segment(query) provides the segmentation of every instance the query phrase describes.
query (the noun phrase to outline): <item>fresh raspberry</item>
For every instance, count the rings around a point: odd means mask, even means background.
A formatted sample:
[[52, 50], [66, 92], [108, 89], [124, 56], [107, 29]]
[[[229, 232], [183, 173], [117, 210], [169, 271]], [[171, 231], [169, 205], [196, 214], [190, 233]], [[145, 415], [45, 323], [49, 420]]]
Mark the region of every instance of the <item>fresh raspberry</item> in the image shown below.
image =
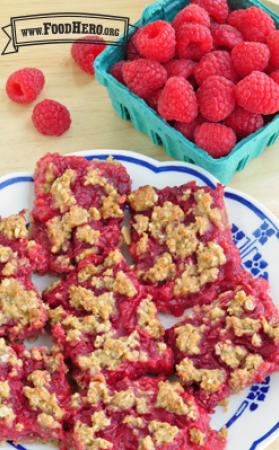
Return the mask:
[[125, 83], [132, 92], [143, 98], [147, 98], [152, 95], [155, 91], [164, 86], [166, 82], [167, 78], [167, 71], [159, 62], [151, 60], [145, 59], [139, 59], [133, 61], [125, 62], [122, 69], [123, 77]]
[[190, 4], [180, 11], [177, 15], [172, 23], [172, 24], [176, 31], [183, 24], [188, 22], [200, 24], [205, 26], [210, 27], [210, 18], [208, 13], [205, 9], [200, 7], [199, 5], [191, 4]]
[[279, 108], [279, 87], [272, 78], [271, 78], [263, 72], [255, 71], [243, 79], [237, 84], [235, 92], [237, 103], [243, 108], [253, 113], [266, 115], [278, 112]]
[[268, 46], [269, 46], [271, 58], [270, 56], [270, 62], [271, 66], [275, 69], [279, 68], [279, 29], [275, 31], [271, 32], [268, 36], [266, 41]]
[[225, 120], [225, 125], [233, 129], [239, 138], [242, 139], [258, 130], [259, 128], [263, 127], [264, 123], [263, 117], [259, 114], [251, 113], [238, 106], [232, 112]]
[[161, 88], [154, 92], [150, 97], [146, 99], [146, 103], [153, 109], [156, 111], [158, 110], [158, 104], [159, 98], [161, 94], [163, 89]]
[[234, 83], [221, 76], [212, 76], [207, 78], [200, 87], [197, 92], [197, 96], [200, 112], [205, 119], [212, 122], [218, 122], [225, 119], [233, 110], [235, 106], [235, 99], [234, 95], [235, 87]]
[[253, 71], [264, 71], [268, 64], [270, 56], [270, 52], [268, 46], [265, 44], [257, 42], [242, 42], [234, 47], [231, 53], [232, 62], [235, 69], [242, 78], [248, 75]]
[[189, 140], [193, 141], [194, 139], [194, 132], [197, 126], [204, 122], [205, 120], [201, 117], [203, 116], [198, 116], [194, 121], [190, 123], [176, 122], [173, 124], [174, 128], [182, 134]]
[[265, 43], [268, 36], [275, 28], [275, 24], [273, 19], [266, 12], [261, 9], [254, 6], [244, 10], [240, 20], [238, 26], [235, 25], [241, 32], [245, 40], [250, 41], [261, 42]]
[[168, 74], [168, 78], [175, 76], [179, 76], [188, 79], [194, 75], [194, 70], [197, 64], [197, 63], [189, 59], [175, 59], [165, 64], [165, 67]]
[[270, 76], [278, 85], [279, 83], [279, 68], [278, 70], [274, 71], [270, 74]]
[[[83, 71], [87, 73], [94, 74], [95, 72], [93, 64], [96, 58], [106, 47], [105, 43], [101, 43], [99, 42], [104, 40], [98, 36], [92, 36], [88, 35], [80, 38], [75, 41], [72, 45], [71, 50], [71, 55], [74, 60], [80, 67]], [[99, 43], [93, 43], [98, 41]]]
[[113, 65], [110, 69], [110, 74], [119, 81], [119, 82], [124, 83], [123, 75], [122, 70], [123, 68], [123, 64], [126, 62], [122, 60]]
[[140, 54], [135, 44], [135, 35], [133, 35], [129, 41], [127, 48], [127, 60], [131, 61], [142, 58], [141, 57]]
[[165, 119], [188, 123], [192, 122], [198, 116], [198, 109], [196, 96], [192, 86], [189, 82], [182, 77], [173, 77], [168, 79], [159, 99], [158, 106], [158, 113]]
[[212, 50], [213, 44], [213, 40], [209, 28], [205, 26], [199, 24], [185, 23], [179, 27], [176, 37], [177, 44], [176, 49], [178, 57], [182, 59], [191, 59], [199, 61], [202, 56], [206, 53]]
[[43, 73], [39, 69], [33, 68], [25, 68], [15, 72], [9, 76], [6, 85], [6, 92], [10, 99], [17, 103], [30, 103], [35, 100], [41, 91], [45, 83], [45, 79]]
[[229, 25], [239, 29], [241, 28], [242, 20], [245, 14], [245, 10], [243, 9], [233, 10], [229, 15], [227, 21]]
[[53, 100], [49, 99], [46, 99], [36, 105], [33, 111], [32, 118], [33, 123], [35, 127], [41, 134], [48, 135], [59, 136], [69, 129], [71, 123], [71, 119], [70, 114], [67, 108], [63, 105]]
[[243, 41], [242, 35], [238, 29], [230, 25], [224, 24], [213, 24], [211, 27], [211, 31], [215, 48], [227, 49], [230, 50], [234, 48], [238, 44]]
[[229, 7], [227, 1], [228, 0], [192, 0], [191, 4], [192, 3], [198, 4], [200, 6], [205, 9], [214, 20], [219, 23], [225, 23], [227, 19], [229, 12]]
[[232, 81], [237, 81], [237, 76], [232, 64], [231, 55], [226, 51], [222, 51], [218, 50], [207, 54], [202, 57], [195, 70], [195, 77], [198, 84], [201, 85], [209, 76], [218, 75], [222, 76]]
[[225, 156], [232, 150], [236, 143], [236, 135], [234, 131], [230, 128], [222, 124], [212, 123], [207, 122], [200, 125], [196, 128], [194, 133], [195, 141], [196, 145], [203, 149], [207, 152], [214, 158], [219, 158]]
[[167, 22], [162, 20], [158, 20], [143, 27], [136, 32], [134, 40], [136, 47], [142, 56], [163, 63], [167, 62], [173, 58], [175, 54], [175, 45], [176, 45], [174, 28]]

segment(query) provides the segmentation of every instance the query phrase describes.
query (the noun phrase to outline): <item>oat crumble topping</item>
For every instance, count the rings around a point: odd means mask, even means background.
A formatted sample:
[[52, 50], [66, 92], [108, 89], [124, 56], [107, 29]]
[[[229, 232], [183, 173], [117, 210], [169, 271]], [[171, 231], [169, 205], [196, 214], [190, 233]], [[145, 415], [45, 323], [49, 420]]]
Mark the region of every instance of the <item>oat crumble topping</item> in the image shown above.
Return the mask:
[[199, 344], [200, 344], [204, 327], [195, 327], [191, 324], [187, 324], [174, 329], [177, 336], [176, 341], [177, 346], [179, 350], [183, 352], [187, 352], [192, 355], [199, 354], [200, 352]]
[[141, 187], [136, 191], [130, 194], [128, 198], [130, 205], [134, 211], [139, 212], [145, 211], [155, 205], [158, 199], [158, 196], [155, 190], [155, 189], [150, 186], [144, 186], [142, 187]]
[[71, 185], [75, 182], [76, 176], [76, 172], [68, 168], [60, 177], [56, 178], [51, 187], [50, 192], [52, 196], [54, 208], [58, 209], [62, 213], [66, 212], [70, 207], [76, 204], [76, 200], [73, 194], [71, 189]]
[[144, 330], [151, 336], [156, 339], [158, 339], [164, 335], [164, 329], [162, 325], [157, 316], [157, 309], [155, 305], [150, 296], [149, 295], [146, 299], [142, 300], [139, 306], [138, 311], [138, 325]]
[[9, 239], [13, 240], [14, 239], [28, 238], [28, 231], [26, 227], [26, 222], [23, 216], [21, 215], [12, 215], [8, 217], [0, 219], [0, 233], [1, 233]]

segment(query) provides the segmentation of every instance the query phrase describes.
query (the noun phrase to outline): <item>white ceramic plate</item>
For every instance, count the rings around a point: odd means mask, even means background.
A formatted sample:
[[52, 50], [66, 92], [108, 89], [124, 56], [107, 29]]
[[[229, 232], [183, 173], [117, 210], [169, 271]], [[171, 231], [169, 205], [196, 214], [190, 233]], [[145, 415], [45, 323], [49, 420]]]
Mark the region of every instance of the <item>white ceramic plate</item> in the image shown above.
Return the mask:
[[[226, 192], [226, 202], [233, 231], [234, 239], [241, 252], [243, 264], [254, 276], [262, 276], [269, 279], [271, 288], [271, 294], [275, 300], [279, 298], [279, 279], [278, 274], [279, 258], [279, 222], [273, 215], [257, 202], [245, 195], [227, 187]], [[279, 373], [267, 378], [265, 382], [252, 387], [230, 398], [228, 412], [219, 407], [212, 419], [212, 425], [218, 429], [226, 424], [229, 429], [229, 435], [228, 450], [264, 450], [279, 434]], [[194, 180], [200, 185], [216, 186], [217, 180], [207, 172], [193, 165], [177, 162], [169, 162], [161, 163], [152, 159], [136, 153], [125, 151], [96, 150], [78, 153], [90, 159], [95, 158], [106, 159], [108, 155], [112, 155], [126, 166], [133, 181], [133, 189], [148, 183], [162, 189], [166, 185], [177, 185]], [[27, 173], [16, 173], [0, 178], [0, 215], [4, 216], [15, 213], [24, 208], [31, 209], [33, 196], [33, 184], [32, 175]], [[56, 448], [50, 445], [34, 444], [25, 446], [8, 443], [0, 446], [0, 450], [9, 450], [11, 446], [20, 450], [32, 449], [43, 450]], [[36, 277], [36, 282], [39, 288], [43, 288], [49, 280]]]

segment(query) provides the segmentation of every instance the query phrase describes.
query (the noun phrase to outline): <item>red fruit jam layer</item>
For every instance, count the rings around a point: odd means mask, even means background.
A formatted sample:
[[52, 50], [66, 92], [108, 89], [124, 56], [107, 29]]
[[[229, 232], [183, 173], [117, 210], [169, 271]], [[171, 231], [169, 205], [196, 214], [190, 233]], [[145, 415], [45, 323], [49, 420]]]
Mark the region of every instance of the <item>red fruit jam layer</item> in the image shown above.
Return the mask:
[[86, 391], [73, 396], [72, 405], [77, 408], [73, 414], [66, 443], [62, 450], [85, 450], [92, 448], [119, 450], [223, 450], [226, 444], [226, 440], [222, 433], [218, 433], [210, 428], [208, 415], [196, 402], [193, 396], [185, 391], [180, 383], [167, 381], [162, 377], [158, 378], [145, 377], [135, 381], [124, 379], [120, 381], [114, 386], [107, 384], [104, 377], [99, 376], [92, 379]]
[[43, 329], [47, 319], [47, 311], [43, 304], [40, 296], [33, 284], [31, 278], [33, 271], [38, 270], [45, 265], [46, 260], [42, 254], [41, 246], [28, 239], [28, 232], [25, 219], [23, 214], [0, 218], [0, 337], [3, 336], [12, 341], [21, 341], [28, 337], [35, 336]]
[[167, 187], [161, 190], [148, 186], [142, 187], [129, 195], [128, 199], [132, 210], [131, 239], [130, 251], [135, 260], [137, 273], [143, 283], [151, 287], [151, 291], [156, 301], [159, 310], [177, 315], [181, 315], [186, 308], [192, 306], [198, 302], [207, 303], [213, 300], [215, 293], [215, 285], [224, 279], [232, 279], [240, 269], [240, 255], [233, 242], [224, 204], [224, 195], [223, 188], [219, 185], [215, 190], [208, 187], [199, 187], [193, 182], [177, 187]]
[[254, 383], [264, 381], [266, 376], [279, 369], [279, 313], [268, 294], [266, 281], [260, 278], [255, 280], [247, 273], [243, 273], [242, 281], [234, 285], [226, 285], [220, 288], [218, 297], [209, 305], [195, 306], [192, 314], [167, 332], [167, 342], [174, 350], [176, 361], [176, 371], [184, 385], [190, 388], [202, 405], [211, 410], [223, 399]]
[[151, 297], [139, 283], [132, 269], [128, 266], [119, 250], [110, 252], [107, 257], [92, 255], [83, 260], [77, 267], [76, 271], [68, 275], [66, 279], [55, 284], [44, 293], [44, 298], [51, 308], [49, 313], [52, 330], [52, 334], [57, 342], [63, 349], [64, 355], [74, 363], [76, 379], [83, 385], [87, 383], [94, 374], [103, 373], [111, 380], [116, 380], [125, 376], [136, 378], [149, 372], [156, 373], [171, 373], [173, 369], [173, 354], [163, 341], [164, 329], [157, 316], [157, 309]]
[[0, 362], [0, 441], [8, 439], [17, 441], [24, 439], [30, 440], [39, 439], [46, 441], [64, 441], [65, 437], [64, 430], [64, 422], [68, 415], [71, 397], [70, 388], [66, 379], [67, 369], [63, 360], [63, 355], [53, 348], [52, 351], [45, 348], [34, 348], [27, 350], [20, 346], [10, 347], [0, 338], [0, 360], [6, 359], [6, 376], [2, 374], [2, 366], [5, 364]]
[[32, 228], [33, 237], [38, 242], [43, 245], [49, 261], [48, 270], [57, 273], [65, 273], [73, 270], [73, 264], [91, 253], [95, 254], [108, 252], [118, 244], [120, 235], [120, 223], [123, 219], [126, 196], [130, 191], [131, 181], [126, 169], [119, 163], [111, 161], [89, 161], [82, 157], [73, 156], [67, 157], [56, 154], [46, 154], [37, 164], [34, 177], [35, 183], [35, 202], [32, 214], [33, 219]]

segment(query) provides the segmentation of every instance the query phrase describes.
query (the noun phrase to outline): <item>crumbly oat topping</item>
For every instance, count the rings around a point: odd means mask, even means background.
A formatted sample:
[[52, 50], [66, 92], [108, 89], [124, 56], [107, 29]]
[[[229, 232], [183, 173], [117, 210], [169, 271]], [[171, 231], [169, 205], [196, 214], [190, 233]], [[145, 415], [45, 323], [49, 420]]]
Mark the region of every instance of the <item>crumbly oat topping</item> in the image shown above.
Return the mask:
[[206, 435], [202, 431], [197, 428], [193, 427], [194, 428], [190, 428], [189, 433], [190, 441], [194, 444], [200, 446], [204, 446], [205, 444]]
[[22, 360], [18, 359], [16, 354], [11, 347], [7, 345], [4, 339], [5, 338], [0, 338], [0, 364], [10, 364], [13, 366], [17, 367], [21, 367], [22, 365]]
[[148, 235], [147, 233], [143, 233], [141, 237], [137, 243], [137, 250], [138, 254], [143, 254], [147, 252], [148, 246]]
[[116, 250], [111, 251], [104, 261], [104, 267], [112, 267], [116, 265], [121, 263], [123, 261], [123, 257], [121, 253], [118, 249], [114, 249]]
[[45, 179], [44, 183], [40, 186], [40, 191], [46, 194], [48, 194], [55, 179], [55, 167], [53, 163], [49, 163], [47, 167], [46, 166], [45, 174], [44, 172]]
[[1, 218], [0, 221], [0, 231], [3, 235], [9, 239], [16, 239], [27, 238], [28, 236], [28, 231], [26, 227], [26, 222], [23, 216], [19, 214], [20, 215], [12, 215], [6, 218]]
[[66, 330], [66, 339], [68, 342], [82, 339], [83, 334], [86, 333], [96, 334], [109, 332], [111, 329], [111, 322], [108, 320], [104, 320], [94, 315], [90, 315], [82, 317], [77, 317], [72, 315], [68, 315], [61, 323]]
[[196, 416], [196, 410], [192, 405], [186, 404], [180, 394], [184, 392], [184, 390], [180, 383], [167, 381], [165, 382], [159, 382], [159, 389], [157, 397], [156, 406], [157, 407], [165, 409], [166, 411], [180, 415], [186, 415], [190, 418], [194, 419]]
[[168, 253], [163, 253], [163, 254], [157, 257], [154, 265], [144, 274], [144, 278], [151, 281], [156, 282], [160, 282], [168, 279], [173, 278], [176, 272], [175, 264], [173, 262], [171, 255]]
[[226, 320], [226, 324], [228, 328], [232, 328], [234, 332], [234, 333], [237, 337], [246, 336], [252, 336], [260, 330], [262, 325], [261, 326], [261, 321], [259, 320], [252, 319], [248, 317], [241, 319], [237, 317], [231, 316], [233, 317], [227, 317]]
[[38, 410], [53, 417], [54, 419], [59, 420], [63, 419], [64, 411], [60, 408], [57, 397], [54, 393], [50, 393], [46, 387], [34, 387], [34, 388], [27, 386], [23, 386], [23, 392], [28, 400], [30, 405], [33, 409]]
[[106, 428], [111, 424], [110, 420], [106, 415], [104, 411], [97, 411], [99, 412], [95, 412], [92, 416], [91, 419], [94, 431], [94, 432], [98, 432]]
[[6, 324], [10, 321], [16, 321], [16, 326], [18, 331], [22, 330], [27, 326], [31, 324], [36, 327], [40, 326], [41, 322], [41, 310], [43, 306], [40, 303], [37, 293], [34, 291], [25, 289], [21, 283], [15, 279], [11, 278], [4, 278], [0, 284], [0, 325]]
[[195, 382], [200, 383], [200, 388], [210, 393], [216, 392], [224, 382], [226, 375], [223, 370], [216, 369], [212, 370], [204, 369], [197, 369], [189, 358], [185, 357], [176, 367], [179, 376], [184, 383], [190, 383]]
[[77, 234], [76, 235], [78, 240], [91, 245], [96, 244], [101, 234], [99, 230], [95, 230], [88, 225], [82, 225], [84, 226], [80, 226], [77, 230]]
[[129, 425], [133, 428], [142, 428], [144, 427], [144, 423], [143, 419], [139, 417], [135, 417], [131, 415], [127, 415], [123, 420], [123, 423]]
[[124, 243], [129, 246], [131, 243], [132, 242], [130, 229], [129, 229], [127, 225], [123, 225], [121, 228], [121, 235]]
[[156, 339], [158, 339], [163, 336], [164, 332], [164, 328], [159, 320], [157, 316], [157, 309], [155, 305], [150, 296], [149, 295], [146, 299], [142, 300], [139, 306], [138, 311], [138, 325], [144, 330], [151, 336]]
[[74, 428], [75, 433], [79, 438], [80, 441], [82, 445], [87, 450], [105, 450], [110, 449], [113, 447], [112, 443], [104, 439], [95, 437], [95, 429], [94, 425], [91, 427], [78, 421], [75, 425], [75, 430]]
[[123, 410], [130, 409], [134, 406], [135, 402], [135, 396], [131, 389], [127, 389], [129, 390], [125, 390], [117, 392], [112, 398], [110, 403], [115, 409], [119, 410]]
[[1, 405], [1, 401], [4, 400], [8, 399], [10, 396], [10, 389], [9, 382], [7, 381], [0, 381], [0, 403]]
[[35, 387], [41, 388], [45, 386], [45, 387], [49, 387], [51, 380], [51, 378], [49, 372], [45, 370], [35, 370], [29, 375], [27, 379], [32, 382]]
[[149, 230], [152, 236], [162, 242], [166, 239], [166, 229], [168, 225], [173, 226], [182, 222], [183, 222], [185, 216], [183, 210], [179, 206], [172, 203], [167, 200], [162, 206], [158, 206], [154, 207], [151, 217], [151, 222], [149, 225]]
[[177, 335], [176, 342], [178, 349], [183, 352], [187, 352], [192, 355], [196, 355], [200, 353], [200, 349], [199, 347], [202, 337], [204, 327], [196, 327], [190, 324], [186, 324], [186, 325], [175, 328], [175, 334]]
[[82, 283], [86, 281], [98, 273], [98, 269], [95, 265], [91, 264], [87, 264], [86, 266], [81, 269], [78, 273], [78, 279], [79, 283]]
[[74, 182], [76, 178], [76, 172], [71, 169], [67, 169], [61, 176], [55, 179], [51, 186], [50, 191], [53, 200], [53, 204], [54, 208], [58, 209], [62, 213], [66, 212], [70, 207], [76, 204], [76, 200], [71, 190], [71, 186]]
[[6, 263], [12, 258], [17, 256], [17, 254], [13, 252], [13, 250], [9, 247], [1, 245], [0, 246], [0, 263]]
[[137, 214], [134, 216], [134, 220], [133, 227], [140, 236], [148, 230], [149, 220], [148, 216], [146, 216], [141, 214]]
[[237, 345], [233, 345], [231, 341], [228, 341], [224, 342], [220, 342], [216, 344], [215, 348], [215, 352], [218, 357], [228, 366], [233, 369], [235, 369], [239, 367], [247, 355], [247, 351], [244, 346]]
[[157, 445], [161, 445], [168, 444], [174, 441], [175, 438], [179, 431], [179, 428], [175, 426], [172, 426], [168, 423], [155, 420], [151, 421], [148, 427], [149, 431], [153, 436], [154, 441]]
[[[208, 193], [203, 190], [204, 189], [199, 189], [194, 193], [194, 197], [196, 202], [196, 204], [193, 210], [195, 216], [204, 218], [211, 222], [219, 228], [222, 229], [223, 227], [222, 214], [220, 209], [216, 208], [212, 208], [213, 200], [212, 196]], [[205, 230], [206, 231], [210, 225], [209, 222]]]
[[274, 324], [270, 322], [268, 322], [263, 316], [262, 319], [262, 324], [264, 333], [268, 335], [276, 344], [279, 344], [279, 324]]
[[127, 275], [122, 271], [118, 271], [115, 277], [115, 281], [113, 287], [114, 292], [121, 294], [130, 298], [134, 297], [137, 293], [137, 290], [133, 283]]
[[232, 372], [230, 376], [229, 384], [233, 391], [237, 392], [242, 389], [246, 387], [248, 384], [252, 382], [257, 372], [264, 361], [261, 355], [257, 354], [249, 354], [246, 358], [242, 368], [237, 369]]
[[193, 254], [196, 250], [199, 242], [196, 235], [196, 229], [192, 224], [188, 226], [181, 224], [176, 225], [170, 222], [166, 227], [166, 243], [169, 250], [171, 254], [185, 258]]
[[145, 438], [141, 439], [139, 445], [138, 450], [155, 450], [155, 446], [151, 437], [152, 436], [146, 436]]
[[40, 426], [44, 428], [51, 429], [61, 428], [61, 424], [57, 421], [50, 415], [45, 413], [40, 413], [37, 418], [37, 421]]
[[119, 199], [120, 197], [116, 194], [112, 195], [109, 195], [103, 199], [103, 203], [100, 210], [103, 219], [115, 218], [119, 218], [120, 219], [124, 217], [124, 215], [123, 211], [119, 205]]
[[16, 416], [15, 415], [13, 409], [10, 405], [5, 403], [8, 398], [9, 398], [10, 394], [9, 386], [7, 387], [6, 385], [2, 385], [2, 396], [0, 392], [0, 424], [3, 420], [7, 426], [11, 426]]
[[154, 206], [158, 200], [158, 196], [155, 190], [155, 189], [150, 186], [145, 186], [141, 187], [137, 190], [129, 195], [128, 199], [130, 205], [133, 210], [137, 212], [141, 212], [146, 210]]
[[99, 377], [96, 377], [90, 382], [87, 394], [88, 401], [89, 401], [91, 405], [96, 405], [101, 401], [105, 403], [105, 404], [109, 403], [111, 399], [107, 385], [104, 377], [100, 375]]
[[94, 220], [98, 221], [101, 220], [101, 215], [99, 210], [95, 207], [90, 207], [88, 211], [90, 215], [90, 217]]
[[109, 182], [107, 178], [100, 175], [100, 171], [98, 168], [94, 168], [90, 167], [87, 172], [84, 182], [85, 187], [86, 186], [91, 185], [98, 185], [104, 188], [104, 190], [108, 195], [117, 193], [116, 192], [116, 190], [114, 186]]
[[253, 297], [247, 295], [245, 291], [243, 290], [239, 290], [229, 304], [227, 310], [228, 314], [234, 316], [239, 317], [245, 312], [250, 312], [254, 310], [255, 309], [255, 305]]
[[106, 292], [96, 297], [92, 291], [81, 286], [71, 285], [69, 288], [69, 295], [70, 303], [73, 307], [78, 308], [83, 308], [85, 311], [90, 312], [104, 320], [107, 320], [114, 313], [115, 309], [115, 301], [114, 296], [112, 292]]

